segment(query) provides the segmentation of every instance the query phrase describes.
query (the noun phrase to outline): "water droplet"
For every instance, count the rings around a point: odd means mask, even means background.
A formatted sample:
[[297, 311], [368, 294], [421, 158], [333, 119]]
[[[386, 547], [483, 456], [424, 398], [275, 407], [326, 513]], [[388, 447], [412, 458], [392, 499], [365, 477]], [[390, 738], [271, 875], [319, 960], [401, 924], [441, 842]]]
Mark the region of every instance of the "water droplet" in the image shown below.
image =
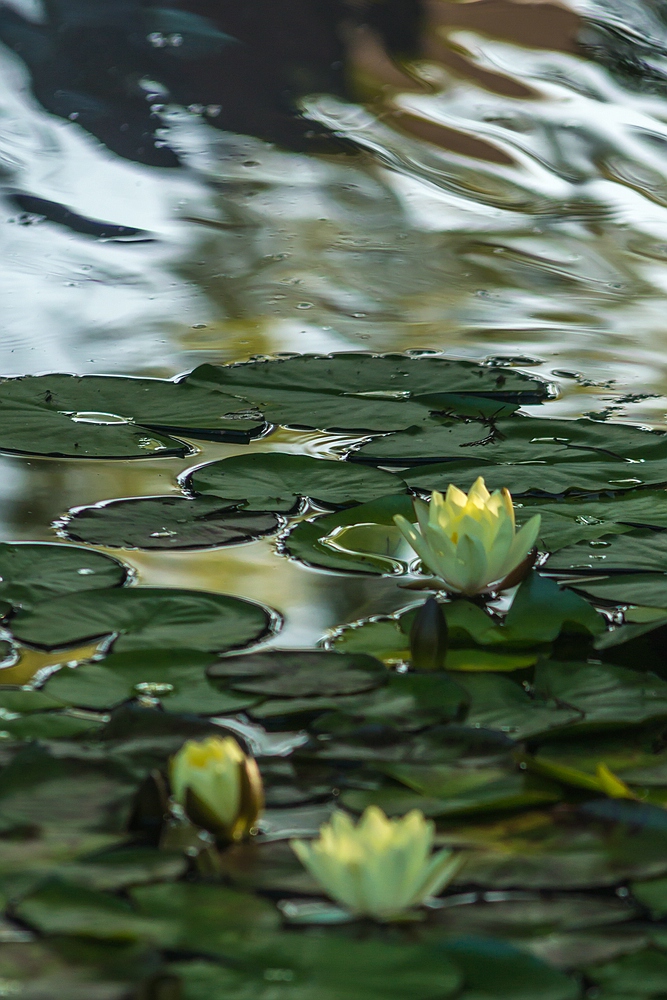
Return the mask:
[[174, 686], [166, 682], [141, 682], [134, 685], [134, 692], [140, 695], [146, 695], [150, 697], [164, 697], [174, 692]]
[[92, 575], [96, 572], [93, 569], [89, 568], [81, 568], [77, 570], [77, 574], [83, 576]]
[[604, 523], [604, 521], [591, 515], [580, 515], [575, 518], [575, 522], [579, 524], [586, 525], [596, 525]]
[[165, 529], [153, 532], [150, 535], [151, 538], [167, 538], [176, 536], [177, 532], [172, 530]]
[[151, 452], [157, 452], [166, 450], [167, 446], [161, 442], [155, 439], [145, 437], [138, 440], [138, 446], [145, 450]]
[[596, 548], [609, 547], [611, 546], [611, 542], [601, 539], [594, 539], [588, 542], [589, 547]]
[[301, 302], [297, 304], [297, 308], [300, 309], [308, 309], [312, 308], [313, 304], [314, 303], [308, 302]]

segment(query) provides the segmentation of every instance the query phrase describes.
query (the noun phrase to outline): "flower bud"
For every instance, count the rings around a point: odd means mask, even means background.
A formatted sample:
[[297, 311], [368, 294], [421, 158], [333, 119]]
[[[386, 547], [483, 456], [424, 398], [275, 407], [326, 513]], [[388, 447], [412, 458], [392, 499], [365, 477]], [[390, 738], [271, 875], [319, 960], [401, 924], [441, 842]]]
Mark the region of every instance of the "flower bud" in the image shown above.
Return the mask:
[[435, 823], [426, 820], [421, 811], [413, 810], [401, 819], [390, 820], [378, 807], [370, 806], [355, 826], [349, 814], [339, 810], [334, 813], [330, 822], [321, 827], [319, 839], [309, 842], [297, 840], [291, 842], [292, 848], [303, 864], [322, 886], [329, 896], [356, 915], [373, 917], [383, 921], [401, 918], [410, 908], [421, 904], [427, 897], [438, 893], [455, 876], [462, 860], [447, 849], [432, 855]]
[[256, 822], [264, 803], [261, 777], [255, 760], [246, 756], [236, 741], [231, 737], [212, 736], [202, 741], [192, 740], [185, 743], [170, 762], [170, 779], [173, 798], [181, 805], [192, 822], [208, 830], [221, 840], [229, 842], [241, 840], [248, 836]]
[[415, 616], [411, 627], [409, 636], [412, 666], [417, 670], [443, 670], [448, 643], [448, 629], [444, 613], [441, 606], [435, 598], [429, 598], [418, 610]]

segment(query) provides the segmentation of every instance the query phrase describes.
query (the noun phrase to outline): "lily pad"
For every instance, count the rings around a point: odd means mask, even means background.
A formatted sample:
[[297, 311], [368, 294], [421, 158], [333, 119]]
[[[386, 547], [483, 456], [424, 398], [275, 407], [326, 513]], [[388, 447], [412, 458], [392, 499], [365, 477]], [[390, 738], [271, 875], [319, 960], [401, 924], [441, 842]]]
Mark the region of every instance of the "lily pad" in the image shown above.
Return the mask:
[[667, 682], [650, 673], [640, 672], [609, 664], [545, 661], [536, 668], [534, 688], [536, 697], [554, 706], [566, 705], [581, 712], [585, 728], [616, 728], [635, 725], [649, 721], [667, 718]]
[[265, 420], [245, 399], [211, 388], [182, 381], [111, 376], [51, 374], [2, 380], [0, 384], [0, 410], [17, 406], [37, 407], [54, 417], [65, 414], [84, 422], [95, 417], [108, 421], [107, 430], [123, 425], [123, 421], [153, 430], [181, 433], [190, 436], [244, 442], [265, 429]]
[[8, 610], [11, 606], [27, 608], [52, 597], [89, 590], [121, 586], [126, 580], [127, 570], [120, 562], [104, 554], [79, 547], [62, 544], [22, 542], [0, 542], [0, 608]]
[[578, 590], [599, 601], [619, 605], [632, 604], [650, 607], [667, 608], [667, 573], [654, 573], [619, 574], [603, 579], [586, 582], [578, 580], [575, 586]]
[[223, 501], [201, 497], [192, 499], [176, 496], [160, 496], [108, 501], [91, 506], [76, 508], [60, 525], [64, 533], [73, 540], [111, 547], [153, 549], [190, 549], [237, 544], [254, 540], [277, 530], [281, 522], [272, 513], [236, 511]]
[[239, 598], [212, 593], [165, 588], [134, 587], [114, 590], [104, 589], [63, 596], [37, 604], [32, 610], [20, 610], [11, 622], [13, 634], [22, 642], [49, 649], [72, 646], [94, 638], [115, 635], [114, 652], [120, 652], [149, 648], [172, 647], [209, 651], [220, 651], [244, 646], [266, 634], [271, 621], [269, 613], [261, 606]]
[[271, 1000], [385, 1000], [402, 1000], [407, 996], [419, 1000], [437, 1000], [451, 996], [458, 991], [462, 977], [455, 964], [437, 948], [376, 940], [360, 941], [339, 938], [329, 935], [284, 934], [268, 941], [264, 949], [258, 950], [242, 964], [238, 962], [229, 968], [209, 963], [197, 962], [172, 966], [183, 978], [185, 1000], [244, 1000], [251, 997], [271, 996]]
[[622, 573], [633, 572], [651, 572], [662, 573], [667, 572], [667, 532], [657, 532], [649, 530], [641, 532], [630, 529], [632, 534], [609, 535], [595, 541], [567, 546], [554, 555], [550, 556], [545, 565], [546, 570], [604, 574], [614, 572]]
[[459, 459], [433, 464], [426, 464], [402, 473], [402, 477], [411, 488], [430, 491], [434, 489], [445, 492], [450, 482], [467, 491], [478, 477], [483, 476], [490, 491], [505, 487], [515, 496], [526, 494], [555, 497], [560, 495], [613, 492], [622, 496], [642, 485], [655, 486], [667, 483], [667, 461], [661, 460], [633, 464], [617, 461], [600, 461], [589, 456], [570, 461], [528, 462], [521, 464], [503, 463], [494, 465], [492, 461], [472, 461]]
[[238, 711], [254, 703], [257, 698], [219, 691], [206, 679], [205, 668], [216, 662], [216, 656], [193, 650], [161, 649], [148, 649], [121, 653], [113, 653], [100, 662], [82, 664], [74, 668], [63, 667], [49, 678], [43, 692], [62, 703], [88, 709], [110, 709], [130, 699], [143, 696], [156, 699], [165, 711], [211, 715]]
[[328, 461], [307, 456], [267, 452], [235, 456], [199, 467], [189, 476], [188, 485], [197, 493], [222, 498], [229, 504], [243, 504], [246, 510], [292, 511], [301, 498], [308, 497], [322, 505], [335, 507], [368, 502], [393, 493], [407, 492], [400, 479], [389, 473], [374, 469], [361, 469], [340, 461]]
[[410, 563], [416, 560], [414, 553], [394, 524], [393, 516], [399, 514], [414, 520], [412, 497], [393, 495], [346, 510], [300, 522], [291, 531], [284, 544], [285, 552], [309, 565], [346, 572], [362, 572], [376, 575], [406, 572]]
[[186, 381], [195, 385], [216, 386], [230, 393], [238, 393], [258, 406], [272, 423], [341, 430], [392, 431], [423, 423], [430, 411], [451, 406], [453, 401], [429, 397], [450, 392], [458, 395], [487, 396], [500, 401], [537, 402], [547, 396], [550, 387], [545, 383], [513, 370], [490, 369], [477, 364], [429, 357], [411, 358], [404, 355], [374, 356], [350, 353], [325, 357], [307, 356], [218, 366], [202, 365], [187, 376]]
[[[378, 464], [384, 463], [409, 465], [456, 459], [516, 463], [541, 461], [548, 463], [588, 459], [643, 462], [667, 459], [667, 436], [664, 432], [643, 430], [634, 426], [586, 419], [560, 420], [526, 417], [513, 417], [495, 422], [492, 427], [461, 423], [430, 421], [425, 425], [376, 439], [364, 444], [351, 456], [354, 460]], [[628, 476], [637, 471], [641, 478], [641, 470], [629, 469]]]
[[387, 682], [389, 676], [385, 668], [373, 657], [362, 654], [350, 655], [323, 651], [278, 650], [270, 652], [224, 657], [208, 667], [208, 676], [217, 680], [226, 679], [228, 685], [235, 690], [260, 695], [301, 698], [312, 696], [348, 695], [373, 689]]
[[157, 457], [183, 457], [189, 453], [189, 447], [184, 443], [155, 431], [120, 421], [109, 421], [106, 414], [91, 414], [81, 417], [25, 402], [10, 400], [0, 402], [0, 451], [55, 457], [110, 459], [141, 459]]

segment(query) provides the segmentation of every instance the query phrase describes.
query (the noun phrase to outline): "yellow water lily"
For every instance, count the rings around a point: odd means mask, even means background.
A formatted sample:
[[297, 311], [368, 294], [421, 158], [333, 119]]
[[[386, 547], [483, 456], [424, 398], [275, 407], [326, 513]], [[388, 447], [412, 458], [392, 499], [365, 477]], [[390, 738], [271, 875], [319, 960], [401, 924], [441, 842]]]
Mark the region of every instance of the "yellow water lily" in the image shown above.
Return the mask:
[[379, 807], [369, 806], [356, 825], [348, 814], [339, 810], [334, 813], [330, 822], [321, 826], [319, 839], [309, 842], [297, 840], [291, 842], [291, 846], [303, 864], [321, 885], [329, 896], [354, 914], [373, 917], [380, 920], [399, 918], [412, 907], [418, 906], [429, 896], [437, 894], [455, 876], [462, 859], [446, 849], [432, 855], [434, 823], [426, 820], [421, 810], [413, 810], [401, 819], [389, 819]]
[[519, 582], [531, 567], [531, 553], [534, 548], [541, 522], [540, 514], [533, 517], [517, 532], [511, 495], [505, 488], [490, 494], [482, 478], [478, 477], [468, 494], [453, 485], [449, 486], [445, 496], [434, 490], [429, 504], [415, 499], [414, 505], [418, 528], [401, 515], [393, 517], [396, 525], [421, 559], [423, 565], [437, 577], [448, 591], [469, 596], [496, 591]]
[[245, 754], [234, 738], [212, 736], [202, 741], [192, 740], [185, 743], [170, 762], [170, 781], [173, 798], [182, 806], [191, 820], [224, 840], [235, 841], [243, 839], [252, 829], [263, 806], [263, 793], [262, 782], [256, 762]]

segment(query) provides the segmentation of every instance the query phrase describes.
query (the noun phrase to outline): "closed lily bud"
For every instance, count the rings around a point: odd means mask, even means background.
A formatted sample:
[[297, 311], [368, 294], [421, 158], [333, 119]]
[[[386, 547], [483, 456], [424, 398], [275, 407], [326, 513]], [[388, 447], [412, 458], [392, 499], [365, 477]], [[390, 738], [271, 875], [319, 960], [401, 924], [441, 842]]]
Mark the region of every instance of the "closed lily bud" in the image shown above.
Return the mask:
[[453, 485], [448, 486], [446, 497], [434, 490], [429, 504], [416, 500], [414, 504], [418, 527], [399, 515], [394, 517], [395, 523], [420, 558], [423, 565], [439, 579], [447, 591], [468, 596], [497, 591], [516, 584], [527, 574], [534, 560], [534, 549], [541, 522], [540, 515], [535, 515], [517, 533], [511, 495], [506, 488], [490, 494], [480, 476], [467, 494]]
[[201, 741], [192, 740], [185, 743], [170, 762], [170, 781], [173, 798], [181, 805], [192, 822], [210, 831], [220, 840], [230, 842], [242, 840], [250, 834], [264, 805], [263, 788], [260, 774], [255, 760], [247, 756], [233, 738], [213, 736]]
[[437, 894], [455, 876], [462, 860], [446, 849], [432, 855], [434, 823], [426, 820], [421, 811], [413, 810], [403, 818], [391, 820], [376, 806], [367, 808], [356, 826], [348, 814], [342, 811], [334, 812], [331, 821], [321, 827], [319, 839], [309, 842], [297, 840], [291, 842], [292, 848], [302, 863], [320, 884], [329, 896], [355, 915], [372, 917], [382, 921], [399, 919], [411, 908], [422, 904], [427, 897]]
[[409, 636], [412, 666], [417, 670], [443, 670], [448, 644], [448, 631], [445, 616], [441, 606], [434, 598], [429, 598], [417, 611], [411, 627]]

